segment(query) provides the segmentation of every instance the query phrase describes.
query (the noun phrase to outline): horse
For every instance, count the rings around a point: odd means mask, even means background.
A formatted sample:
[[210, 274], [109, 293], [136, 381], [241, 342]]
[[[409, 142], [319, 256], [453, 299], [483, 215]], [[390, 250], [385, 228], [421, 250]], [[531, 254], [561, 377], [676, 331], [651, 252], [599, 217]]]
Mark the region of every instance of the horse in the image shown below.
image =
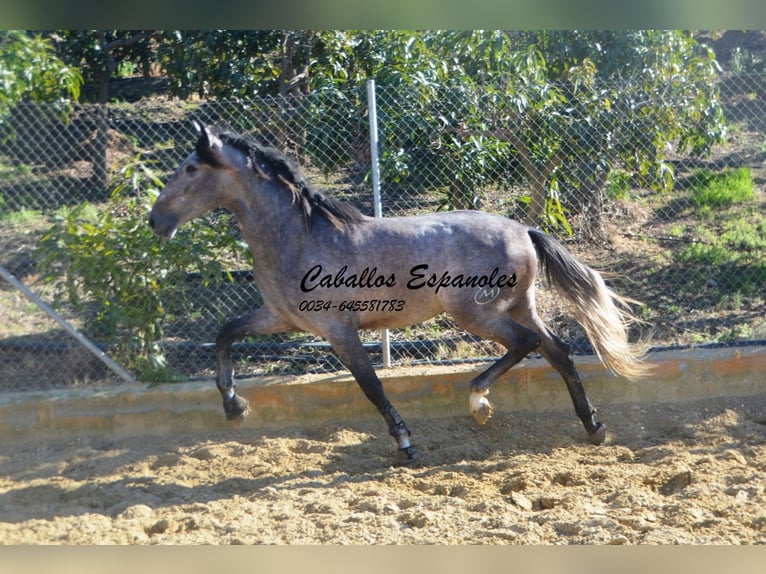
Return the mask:
[[599, 273], [577, 260], [560, 242], [541, 231], [499, 215], [470, 210], [381, 218], [369, 217], [350, 204], [322, 192], [305, 179], [297, 165], [282, 152], [232, 131], [195, 122], [198, 135], [195, 147], [170, 177], [150, 211], [148, 223], [158, 237], [170, 240], [181, 225], [215, 208], [226, 208], [233, 214], [252, 253], [254, 281], [263, 298], [263, 305], [225, 323], [215, 339], [216, 381], [227, 420], [242, 421], [250, 411], [249, 402], [237, 394], [231, 355], [232, 343], [247, 336], [302, 331], [325, 339], [385, 421], [398, 446], [393, 464], [411, 464], [422, 456], [404, 419], [388, 399], [359, 337], [359, 330], [407, 327], [446, 312], [463, 330], [501, 344], [507, 352], [470, 381], [469, 409], [477, 423], [485, 424], [494, 410], [486, 395], [498, 377], [536, 349], [560, 374], [571, 396], [575, 411], [593, 444], [603, 444], [607, 432], [587, 397], [567, 346], [537, 316], [535, 301], [535, 278], [539, 267], [558, 292], [574, 306], [574, 312], [602, 363], [616, 375], [637, 380], [650, 372], [641, 344], [628, 342], [627, 327], [635, 318], [629, 307], [636, 302], [609, 289]]

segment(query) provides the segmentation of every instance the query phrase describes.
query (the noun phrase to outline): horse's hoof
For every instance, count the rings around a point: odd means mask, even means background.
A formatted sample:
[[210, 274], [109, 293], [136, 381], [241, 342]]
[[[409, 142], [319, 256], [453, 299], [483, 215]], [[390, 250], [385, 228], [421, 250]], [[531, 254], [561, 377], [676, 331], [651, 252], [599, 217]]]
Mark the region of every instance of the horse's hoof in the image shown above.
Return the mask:
[[491, 404], [485, 396], [489, 391], [484, 391], [472, 392], [469, 400], [471, 409], [471, 413], [475, 421], [480, 425], [484, 425], [491, 417], [493, 413], [493, 408]]
[[589, 434], [589, 438], [590, 442], [594, 445], [598, 445], [603, 444], [606, 438], [606, 428], [602, 423], [598, 422], [596, 430]]
[[422, 456], [415, 446], [411, 446], [403, 448], [399, 448], [394, 462], [394, 466], [410, 466], [421, 460]]
[[227, 420], [239, 424], [243, 423], [250, 411], [249, 405], [248, 401], [238, 396], [229, 401], [224, 401], [223, 405]]

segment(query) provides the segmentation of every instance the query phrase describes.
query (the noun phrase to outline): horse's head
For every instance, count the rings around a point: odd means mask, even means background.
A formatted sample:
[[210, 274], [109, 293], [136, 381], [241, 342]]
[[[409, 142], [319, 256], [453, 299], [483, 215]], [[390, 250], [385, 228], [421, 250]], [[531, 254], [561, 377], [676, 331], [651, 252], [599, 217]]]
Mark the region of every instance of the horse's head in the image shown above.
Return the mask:
[[149, 215], [149, 225], [158, 236], [169, 239], [173, 237], [178, 227], [213, 208], [230, 206], [237, 187], [241, 184], [240, 177], [241, 169], [247, 161], [241, 152], [224, 145], [214, 130], [194, 122], [199, 134], [195, 151], [188, 156], [171, 177], [157, 199]]

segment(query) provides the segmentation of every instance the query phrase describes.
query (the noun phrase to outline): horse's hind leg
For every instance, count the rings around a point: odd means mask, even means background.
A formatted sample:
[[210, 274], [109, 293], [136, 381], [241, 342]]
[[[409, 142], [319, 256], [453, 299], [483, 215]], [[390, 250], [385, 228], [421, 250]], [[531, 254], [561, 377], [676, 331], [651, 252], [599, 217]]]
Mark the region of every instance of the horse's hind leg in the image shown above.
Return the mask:
[[509, 318], [505, 317], [500, 319], [477, 321], [470, 325], [461, 324], [469, 331], [484, 338], [493, 340], [505, 346], [507, 351], [502, 357], [472, 380], [470, 384], [471, 388], [469, 403], [473, 417], [480, 424], [485, 424], [492, 414], [492, 406], [486, 397], [492, 384], [506, 371], [515, 365], [540, 344], [540, 337], [534, 332]]
[[602, 444], [606, 437], [606, 430], [603, 424], [595, 419], [596, 411], [588, 399], [576, 368], [565, 343], [548, 330], [548, 337], [544, 337], [540, 352], [561, 375], [565, 382], [577, 414], [588, 433], [590, 441], [594, 444]]
[[567, 387], [577, 415], [588, 433], [591, 444], [602, 444], [606, 437], [606, 430], [603, 424], [595, 419], [596, 411], [588, 399], [580, 378], [566, 344], [547, 328], [547, 327], [532, 309], [516, 319], [532, 327], [541, 337], [541, 344], [538, 351], [561, 375]]
[[228, 420], [244, 420], [249, 411], [248, 401], [236, 394], [233, 365], [231, 358], [231, 347], [234, 342], [248, 336], [284, 332], [290, 330], [290, 326], [264, 308], [258, 308], [246, 314], [231, 320], [222, 327], [216, 339], [216, 355], [217, 367], [216, 384], [223, 398], [223, 408]]
[[398, 449], [395, 465], [409, 464], [420, 458], [420, 453], [410, 442], [410, 431], [402, 418], [385, 395], [382, 384], [370, 362], [356, 330], [350, 331], [345, 331], [337, 335], [326, 334], [326, 338], [339, 358], [352, 374], [367, 398], [373, 403], [385, 420], [390, 434], [397, 441]]

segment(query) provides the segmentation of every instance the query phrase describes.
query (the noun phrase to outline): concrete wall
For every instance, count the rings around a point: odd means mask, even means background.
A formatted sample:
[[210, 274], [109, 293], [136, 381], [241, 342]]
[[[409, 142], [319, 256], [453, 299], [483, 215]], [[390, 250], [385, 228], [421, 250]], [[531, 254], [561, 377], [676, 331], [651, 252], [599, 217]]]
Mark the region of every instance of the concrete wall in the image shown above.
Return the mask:
[[[124, 385], [111, 388], [0, 394], [0, 439], [7, 440], [76, 433], [158, 434], [227, 428], [219, 395], [212, 380], [180, 384], [167, 384], [151, 387], [144, 385]], [[595, 406], [617, 403], [678, 402], [721, 396], [749, 396], [766, 393], [766, 347], [730, 348], [657, 352], [650, 355], [650, 361], [657, 366], [654, 376], [643, 382], [630, 382], [612, 375], [603, 368], [595, 357], [577, 357], [576, 362], [589, 398]], [[267, 428], [290, 424], [313, 424], [326, 421], [341, 421], [380, 416], [348, 374], [293, 377], [261, 377], [237, 382], [240, 393], [251, 402], [252, 412], [243, 425], [254, 428]], [[397, 368], [378, 371], [388, 396], [407, 421], [418, 416], [468, 415], [469, 382], [485, 365]], [[561, 377], [542, 360], [530, 359], [508, 372], [491, 390], [489, 397], [497, 411], [573, 409]]]

